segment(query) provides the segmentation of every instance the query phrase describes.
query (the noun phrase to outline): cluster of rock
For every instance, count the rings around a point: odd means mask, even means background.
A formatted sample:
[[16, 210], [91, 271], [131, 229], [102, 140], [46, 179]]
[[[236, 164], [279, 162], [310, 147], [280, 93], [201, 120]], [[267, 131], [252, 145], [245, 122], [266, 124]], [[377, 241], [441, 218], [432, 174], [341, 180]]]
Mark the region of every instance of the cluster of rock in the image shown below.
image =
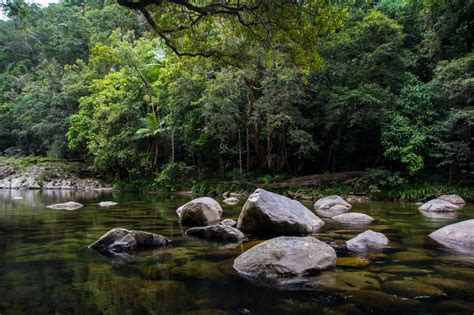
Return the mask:
[[423, 212], [452, 212], [457, 210], [465, 204], [465, 202], [460, 196], [454, 195], [442, 195], [435, 199], [430, 200], [419, 207], [419, 210]]
[[46, 189], [69, 190], [87, 190], [108, 189], [109, 187], [97, 179], [91, 178], [82, 178], [71, 172], [62, 168], [54, 166], [33, 166], [25, 168], [20, 168], [0, 166], [0, 189]]
[[[65, 210], [76, 210], [82, 208], [84, 205], [80, 203], [76, 202], [70, 201], [65, 203], [53, 204], [45, 207], [52, 209]], [[111, 207], [117, 205], [118, 203], [110, 201], [102, 201], [97, 204], [101, 207]]]
[[[258, 188], [245, 202], [237, 222], [231, 219], [221, 220], [223, 211], [218, 202], [209, 197], [197, 198], [176, 209], [181, 224], [190, 227], [184, 232], [187, 236], [215, 242], [239, 244], [246, 239], [246, 234], [255, 235], [271, 235], [275, 237], [265, 241], [244, 252], [234, 260], [233, 267], [242, 277], [268, 285], [279, 283], [279, 279], [289, 279], [292, 283], [306, 277], [318, 276], [323, 272], [336, 266], [336, 252], [331, 246], [311, 236], [326, 223], [298, 201]], [[129, 253], [140, 248], [160, 247], [167, 246], [171, 241], [164, 236], [150, 233], [123, 229], [112, 229], [89, 247], [102, 253], [115, 255], [123, 253]], [[344, 224], [370, 224], [374, 219], [366, 214], [347, 212], [353, 207], [339, 196], [328, 196], [317, 201], [314, 206], [316, 211], [323, 210], [330, 214], [333, 221]], [[456, 246], [465, 246], [474, 248], [474, 219], [444, 227], [430, 234], [431, 238], [441, 243]], [[346, 242], [347, 249], [354, 251], [377, 251], [386, 248], [390, 241], [384, 234], [367, 230]], [[437, 201], [431, 205], [438, 205]]]

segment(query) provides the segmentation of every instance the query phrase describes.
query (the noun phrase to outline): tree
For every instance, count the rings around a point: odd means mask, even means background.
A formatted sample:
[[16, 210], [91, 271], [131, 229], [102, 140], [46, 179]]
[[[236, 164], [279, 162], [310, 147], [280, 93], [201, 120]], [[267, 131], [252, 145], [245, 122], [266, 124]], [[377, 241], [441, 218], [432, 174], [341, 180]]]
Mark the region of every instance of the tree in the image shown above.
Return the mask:
[[145, 117], [140, 119], [140, 126], [141, 128], [136, 131], [135, 135], [137, 139], [142, 139], [151, 138], [151, 142], [150, 151], [153, 152], [154, 157], [153, 158], [153, 165], [158, 169], [159, 156], [160, 136], [165, 130], [159, 120], [154, 113], [147, 113]]
[[141, 11], [144, 16], [156, 33], [173, 52], [179, 56], [204, 57], [212, 57], [233, 64], [244, 62], [253, 59], [261, 46], [269, 56], [275, 51], [283, 52], [296, 64], [319, 66], [320, 62], [315, 46], [317, 39], [330, 33], [340, 25], [346, 11], [337, 1], [331, 2], [321, 0], [303, 1], [189, 1], [173, 0], [169, 1], [153, 0], [119, 0], [118, 4]]

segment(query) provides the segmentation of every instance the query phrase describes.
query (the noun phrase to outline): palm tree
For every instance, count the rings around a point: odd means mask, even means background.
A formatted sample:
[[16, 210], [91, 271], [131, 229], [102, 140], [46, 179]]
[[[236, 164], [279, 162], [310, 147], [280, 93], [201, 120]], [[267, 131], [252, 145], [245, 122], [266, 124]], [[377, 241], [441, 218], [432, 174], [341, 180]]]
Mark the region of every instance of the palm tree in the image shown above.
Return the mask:
[[150, 151], [154, 153], [153, 164], [156, 168], [158, 165], [158, 160], [160, 141], [161, 143], [160, 134], [162, 133], [167, 129], [162, 127], [162, 123], [158, 117], [153, 113], [147, 113], [145, 117], [140, 119], [141, 128], [136, 131], [135, 135], [136, 139], [144, 139], [148, 138], [151, 139]]

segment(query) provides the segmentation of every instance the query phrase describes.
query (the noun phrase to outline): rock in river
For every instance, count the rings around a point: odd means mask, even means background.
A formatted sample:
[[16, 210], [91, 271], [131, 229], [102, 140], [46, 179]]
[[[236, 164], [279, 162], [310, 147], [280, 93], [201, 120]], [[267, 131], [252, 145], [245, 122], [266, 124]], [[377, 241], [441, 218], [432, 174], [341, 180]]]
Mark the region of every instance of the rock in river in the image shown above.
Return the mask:
[[55, 204], [47, 206], [47, 208], [53, 209], [70, 210], [75, 210], [80, 208], [84, 206], [83, 205], [79, 203], [70, 201], [70, 202], [63, 203], [59, 204]]
[[325, 223], [299, 202], [277, 194], [261, 189], [257, 189], [248, 199], [244, 205], [238, 220], [237, 228], [244, 232], [259, 234], [288, 235], [299, 235], [312, 233], [319, 229]]
[[464, 205], [465, 203], [465, 201], [461, 196], [453, 194], [448, 194], [450, 195], [442, 195], [438, 197], [438, 199], [446, 201], [456, 205]]
[[341, 197], [336, 195], [331, 195], [322, 198], [317, 201], [314, 205], [314, 209], [321, 215], [325, 217], [332, 217], [349, 211], [352, 206]]
[[110, 201], [103, 201], [98, 204], [101, 207], [109, 207], [117, 205], [118, 203]]
[[314, 205], [315, 210], [316, 209], [330, 209], [335, 206], [339, 205], [343, 206], [349, 210], [352, 206], [341, 197], [336, 195], [331, 195], [318, 199]]
[[449, 212], [454, 211], [459, 209], [460, 208], [456, 205], [444, 200], [438, 199], [434, 199], [424, 203], [421, 207], [420, 205], [419, 210], [423, 211], [436, 212]]
[[178, 208], [177, 212], [180, 218], [181, 223], [191, 225], [198, 226], [202, 226], [207, 225], [211, 223], [215, 223], [220, 220], [223, 211], [221, 207], [218, 202], [213, 199], [209, 197], [202, 197], [193, 200]]
[[361, 213], [351, 212], [353, 213], [347, 213], [334, 216], [332, 219], [339, 223], [345, 224], [356, 225], [360, 225], [369, 224], [374, 221], [374, 220], [375, 219], [368, 215]]
[[351, 239], [346, 242], [347, 247], [349, 250], [358, 251], [379, 250], [384, 248], [389, 243], [389, 239], [385, 235], [381, 233], [375, 232], [371, 230], [368, 230], [364, 232]]
[[474, 219], [464, 221], [448, 225], [435, 231], [429, 235], [431, 238], [448, 247], [452, 247], [456, 249], [461, 249], [464, 247], [474, 250]]
[[129, 230], [121, 228], [114, 228], [103, 235], [95, 242], [88, 247], [101, 253], [106, 254], [129, 253], [142, 248], [153, 248], [167, 246], [171, 241], [167, 238], [161, 235], [141, 231]]
[[220, 222], [219, 223], [219, 224], [224, 225], [230, 226], [231, 227], [235, 227], [237, 226], [237, 222], [235, 220], [231, 219], [225, 219]]
[[239, 199], [235, 197], [231, 197], [224, 199], [223, 202], [229, 205], [235, 205], [239, 203]]
[[187, 230], [185, 234], [189, 236], [208, 240], [213, 241], [225, 243], [239, 243], [245, 238], [244, 234], [237, 229], [227, 225], [222, 224], [213, 225], [204, 227], [194, 227]]
[[246, 278], [265, 281], [283, 277], [295, 277], [312, 276], [316, 275], [322, 271], [336, 266], [336, 253], [332, 247], [321, 241], [313, 237], [289, 237], [284, 236], [268, 240], [257, 245], [248, 250], [236, 258], [233, 265], [234, 269]]

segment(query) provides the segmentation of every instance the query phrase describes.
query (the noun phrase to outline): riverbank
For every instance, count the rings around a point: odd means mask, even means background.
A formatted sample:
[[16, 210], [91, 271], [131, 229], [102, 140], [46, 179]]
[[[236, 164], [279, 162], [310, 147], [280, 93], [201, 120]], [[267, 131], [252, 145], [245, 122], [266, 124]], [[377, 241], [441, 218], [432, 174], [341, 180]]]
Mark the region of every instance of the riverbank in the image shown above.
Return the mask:
[[42, 189], [65, 190], [95, 190], [112, 189], [111, 185], [97, 178], [92, 177], [83, 163], [75, 162], [62, 162], [46, 158], [32, 157], [27, 157], [23, 158], [18, 158], [0, 159], [0, 189]]
[[374, 171], [356, 171], [307, 175], [299, 177], [269, 176], [247, 176], [241, 179], [222, 180], [214, 177], [200, 179], [190, 178], [169, 181], [165, 183], [159, 182], [151, 178], [128, 180], [112, 180], [108, 182], [90, 171], [84, 163], [60, 161], [48, 158], [36, 157], [23, 157], [21, 158], [0, 158], [0, 189], [45, 189], [68, 190], [94, 190], [137, 191], [152, 193], [195, 194], [206, 195], [225, 195], [229, 193], [249, 194], [259, 187], [279, 193], [299, 200], [316, 200], [322, 196], [334, 194], [343, 196], [350, 200], [362, 201], [367, 200], [381, 200], [421, 202], [443, 194], [453, 193], [462, 196], [469, 202], [474, 202], [474, 186], [454, 186], [439, 181], [421, 180], [408, 180], [399, 175], [378, 170]]

